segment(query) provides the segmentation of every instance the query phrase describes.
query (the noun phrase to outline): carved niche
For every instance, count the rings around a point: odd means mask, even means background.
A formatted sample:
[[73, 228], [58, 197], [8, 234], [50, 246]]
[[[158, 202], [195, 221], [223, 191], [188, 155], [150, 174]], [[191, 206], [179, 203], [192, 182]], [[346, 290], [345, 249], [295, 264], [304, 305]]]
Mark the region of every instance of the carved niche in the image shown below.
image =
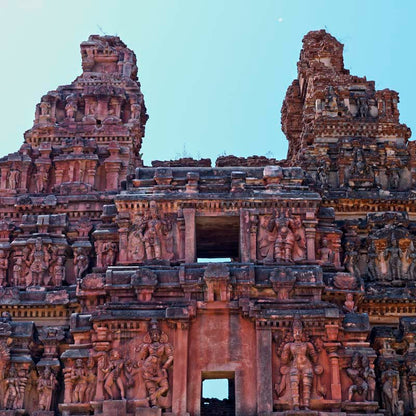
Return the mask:
[[129, 261], [137, 263], [165, 260], [170, 262], [174, 257], [174, 222], [172, 217], [166, 214], [160, 214], [156, 204], [151, 201], [149, 210], [142, 213], [137, 216], [130, 227], [128, 237], [128, 246], [127, 248]]
[[320, 363], [319, 349], [310, 338], [304, 329], [300, 318], [297, 314], [293, 320], [292, 329], [292, 333], [287, 333], [283, 336], [275, 335], [275, 340], [277, 345], [278, 371], [277, 382], [273, 388], [278, 399], [275, 403], [278, 408], [295, 410], [304, 409], [306, 410], [310, 408], [311, 399], [321, 399], [325, 397], [326, 393], [326, 387], [321, 383], [320, 376], [324, 373], [324, 368]]
[[266, 263], [279, 262], [288, 263], [301, 262], [307, 258], [306, 237], [305, 227], [303, 226], [301, 217], [293, 215], [289, 210], [282, 210], [278, 211], [274, 211], [271, 216], [260, 216], [260, 225], [258, 228], [258, 259]]

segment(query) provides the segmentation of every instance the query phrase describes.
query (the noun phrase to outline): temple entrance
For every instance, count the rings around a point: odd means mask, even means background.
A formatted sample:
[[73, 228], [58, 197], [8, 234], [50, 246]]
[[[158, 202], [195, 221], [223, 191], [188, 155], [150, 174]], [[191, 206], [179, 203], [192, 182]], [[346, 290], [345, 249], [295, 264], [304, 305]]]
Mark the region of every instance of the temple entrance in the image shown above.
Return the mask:
[[234, 372], [205, 372], [202, 374], [201, 405], [201, 416], [235, 416], [235, 387]]
[[240, 219], [236, 216], [215, 216], [211, 217], [201, 216], [196, 218], [196, 243], [197, 259], [218, 259], [219, 262], [224, 261], [238, 261], [239, 257], [239, 249]]

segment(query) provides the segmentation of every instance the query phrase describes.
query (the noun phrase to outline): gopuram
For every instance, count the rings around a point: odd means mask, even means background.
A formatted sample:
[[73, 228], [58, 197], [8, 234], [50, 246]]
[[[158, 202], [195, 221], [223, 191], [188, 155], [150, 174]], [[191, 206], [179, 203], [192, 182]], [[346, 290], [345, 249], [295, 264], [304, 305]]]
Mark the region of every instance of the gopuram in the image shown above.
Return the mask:
[[[343, 66], [343, 45], [322, 29], [305, 35], [298, 65], [298, 77], [288, 89], [282, 108], [282, 127], [290, 145], [286, 160], [221, 156], [212, 168], [210, 159], [158, 161], [144, 167], [140, 152], [148, 116], [137, 76], [136, 56], [118, 37], [94, 35], [81, 44], [82, 74], [72, 83], [47, 93], [36, 107], [34, 126], [24, 134], [24, 143], [19, 150], [0, 159], [0, 416], [35, 415], [171, 416], [228, 415], [297, 416], [416, 415], [416, 147], [409, 128], [399, 122], [398, 92], [376, 89], [373, 81], [351, 75]], [[204, 381], [227, 379], [229, 397], [223, 401], [202, 397]]]

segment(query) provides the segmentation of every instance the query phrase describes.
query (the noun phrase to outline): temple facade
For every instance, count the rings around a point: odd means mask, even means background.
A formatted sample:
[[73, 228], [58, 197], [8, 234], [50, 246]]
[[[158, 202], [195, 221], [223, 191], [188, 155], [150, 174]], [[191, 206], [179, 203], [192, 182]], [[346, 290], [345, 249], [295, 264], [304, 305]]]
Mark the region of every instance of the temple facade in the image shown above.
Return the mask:
[[[282, 128], [289, 142], [288, 158], [280, 161], [260, 156], [246, 158], [222, 156], [213, 165], [209, 159], [158, 161], [144, 167], [140, 151], [148, 117], [138, 79], [136, 56], [118, 37], [94, 35], [81, 44], [82, 73], [74, 82], [47, 93], [36, 107], [34, 126], [24, 134], [24, 143], [18, 151], [0, 158], [0, 416], [32, 415], [175, 416], [223, 415], [303, 416], [403, 416], [416, 414], [416, 148], [410, 140], [410, 129], [399, 121], [398, 92], [376, 89], [373, 81], [352, 75], [344, 68], [342, 44], [322, 29], [305, 35], [298, 65], [298, 76], [289, 87], [282, 108]], [[226, 380], [229, 397], [223, 400], [203, 396], [206, 380]]]

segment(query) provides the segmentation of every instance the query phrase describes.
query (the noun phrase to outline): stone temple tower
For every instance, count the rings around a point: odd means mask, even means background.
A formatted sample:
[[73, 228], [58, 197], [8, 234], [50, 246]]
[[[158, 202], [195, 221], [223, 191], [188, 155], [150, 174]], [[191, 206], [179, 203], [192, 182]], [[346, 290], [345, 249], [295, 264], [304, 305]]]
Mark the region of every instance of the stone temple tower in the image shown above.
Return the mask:
[[[220, 157], [212, 167], [209, 159], [152, 162], [152, 166], [143, 166], [140, 151], [147, 115], [137, 76], [136, 55], [117, 37], [94, 35], [81, 44], [82, 74], [71, 84], [47, 93], [37, 105], [34, 126], [26, 132], [21, 149], [0, 159], [0, 416], [90, 416], [198, 416], [202, 415], [277, 416], [408, 416], [416, 413], [416, 156], [408, 127], [399, 123], [398, 94], [390, 90], [376, 91], [374, 82], [350, 74], [343, 64], [343, 45], [322, 29], [305, 35], [298, 65], [298, 77], [288, 89], [282, 108], [282, 127], [289, 142], [288, 160], [280, 161], [263, 157]], [[211, 380], [226, 386], [226, 399], [207, 398], [204, 387]]]

